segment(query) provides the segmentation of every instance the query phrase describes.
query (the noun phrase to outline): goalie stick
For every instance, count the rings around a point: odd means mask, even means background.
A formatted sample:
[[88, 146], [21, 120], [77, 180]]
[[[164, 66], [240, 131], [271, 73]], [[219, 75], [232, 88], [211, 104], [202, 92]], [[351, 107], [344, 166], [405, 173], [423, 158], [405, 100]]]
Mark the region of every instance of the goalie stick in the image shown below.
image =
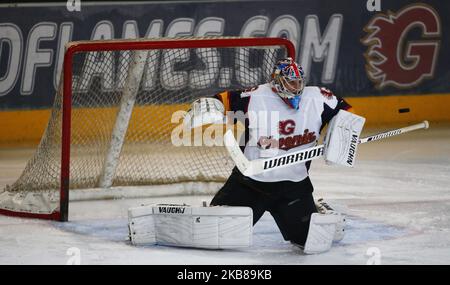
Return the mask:
[[[320, 145], [313, 147], [282, 155], [267, 159], [258, 159], [249, 161], [242, 152], [237, 142], [234, 137], [232, 130], [227, 130], [224, 136], [224, 141], [226, 149], [238, 168], [245, 176], [249, 176], [276, 169], [278, 169], [292, 165], [301, 163], [319, 158], [324, 155], [324, 145]], [[419, 129], [427, 129], [429, 126], [428, 120], [423, 122], [413, 125], [380, 133], [360, 139], [358, 142], [360, 144], [383, 139]]]

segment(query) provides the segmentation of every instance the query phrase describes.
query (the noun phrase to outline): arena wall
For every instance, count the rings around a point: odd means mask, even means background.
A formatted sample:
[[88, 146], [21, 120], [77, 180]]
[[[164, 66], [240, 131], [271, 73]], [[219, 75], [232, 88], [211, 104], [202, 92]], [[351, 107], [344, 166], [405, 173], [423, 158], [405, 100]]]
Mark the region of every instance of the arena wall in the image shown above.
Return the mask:
[[[207, 35], [287, 37], [295, 44], [297, 52], [297, 59], [304, 67], [309, 85], [324, 86], [348, 100], [356, 112], [366, 117], [369, 126], [420, 122], [426, 119], [432, 122], [450, 122], [450, 71], [448, 67], [450, 42], [449, 32], [450, 20], [445, 13], [450, 10], [450, 2], [434, 0], [421, 1], [416, 3], [406, 0], [382, 1], [381, 11], [374, 11], [365, 1], [351, 0], [342, 5], [339, 1], [328, 0], [312, 1], [231, 1], [190, 2], [186, 1], [169, 2], [131, 2], [126, 5], [115, 3], [81, 3], [80, 11], [63, 3], [41, 4], [37, 3], [21, 4], [0, 4], [0, 146], [32, 145], [38, 143], [45, 129], [58, 85], [65, 45], [68, 41], [98, 39], [153, 37], [168, 37], [184, 35], [202, 36]], [[168, 102], [166, 106], [146, 107], [155, 111], [173, 109], [179, 107]], [[94, 109], [85, 111], [102, 112]]]

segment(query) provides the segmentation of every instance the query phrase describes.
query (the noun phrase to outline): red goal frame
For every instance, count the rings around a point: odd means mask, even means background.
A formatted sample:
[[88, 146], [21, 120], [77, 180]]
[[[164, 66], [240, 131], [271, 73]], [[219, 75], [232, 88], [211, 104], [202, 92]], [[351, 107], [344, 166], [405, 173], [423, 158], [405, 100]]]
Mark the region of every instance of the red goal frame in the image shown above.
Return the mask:
[[18, 212], [0, 209], [0, 214], [11, 216], [46, 219], [61, 221], [68, 221], [69, 200], [70, 165], [71, 133], [72, 84], [72, 70], [73, 58], [76, 53], [83, 52], [106, 51], [129, 50], [173, 49], [192, 48], [236, 47], [263, 46], [283, 46], [286, 50], [289, 57], [295, 58], [295, 48], [292, 42], [284, 38], [239, 38], [203, 38], [195, 39], [191, 38], [183, 39], [160, 39], [153, 40], [149, 39], [129, 40], [89, 41], [70, 42], [66, 46], [63, 67], [63, 101], [62, 105], [61, 158], [60, 195], [60, 207], [58, 211], [49, 214], [45, 214]]

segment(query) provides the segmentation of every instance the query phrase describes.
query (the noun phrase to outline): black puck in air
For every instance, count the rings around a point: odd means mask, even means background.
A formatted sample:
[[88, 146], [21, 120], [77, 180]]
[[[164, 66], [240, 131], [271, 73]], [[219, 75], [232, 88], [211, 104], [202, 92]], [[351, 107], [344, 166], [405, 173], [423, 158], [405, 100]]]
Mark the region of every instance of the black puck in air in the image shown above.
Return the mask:
[[408, 108], [401, 108], [397, 111], [400, 113], [405, 113], [410, 112], [410, 109]]

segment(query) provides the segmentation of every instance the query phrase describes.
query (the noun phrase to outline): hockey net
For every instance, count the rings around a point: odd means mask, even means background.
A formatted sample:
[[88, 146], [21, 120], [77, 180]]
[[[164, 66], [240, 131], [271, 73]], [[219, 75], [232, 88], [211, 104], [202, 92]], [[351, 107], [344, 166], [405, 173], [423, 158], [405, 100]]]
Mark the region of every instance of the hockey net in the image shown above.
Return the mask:
[[[224, 182], [234, 165], [222, 146], [174, 146], [172, 136], [182, 122], [181, 118], [173, 115], [178, 111], [187, 110], [191, 102], [197, 98], [208, 97], [223, 91], [251, 87], [268, 81], [273, 65], [278, 59], [288, 56], [294, 57], [294, 48], [288, 40], [276, 38], [163, 38], [159, 39], [72, 42], [67, 45], [64, 60], [64, 67], [47, 128], [35, 153], [16, 182], [0, 191], [0, 213], [11, 215], [54, 219], [63, 221], [68, 219], [69, 188], [72, 198], [86, 189], [99, 188], [107, 192], [122, 186], [155, 185], [175, 185], [192, 182], [199, 183]], [[181, 191], [191, 191], [184, 187]]]

